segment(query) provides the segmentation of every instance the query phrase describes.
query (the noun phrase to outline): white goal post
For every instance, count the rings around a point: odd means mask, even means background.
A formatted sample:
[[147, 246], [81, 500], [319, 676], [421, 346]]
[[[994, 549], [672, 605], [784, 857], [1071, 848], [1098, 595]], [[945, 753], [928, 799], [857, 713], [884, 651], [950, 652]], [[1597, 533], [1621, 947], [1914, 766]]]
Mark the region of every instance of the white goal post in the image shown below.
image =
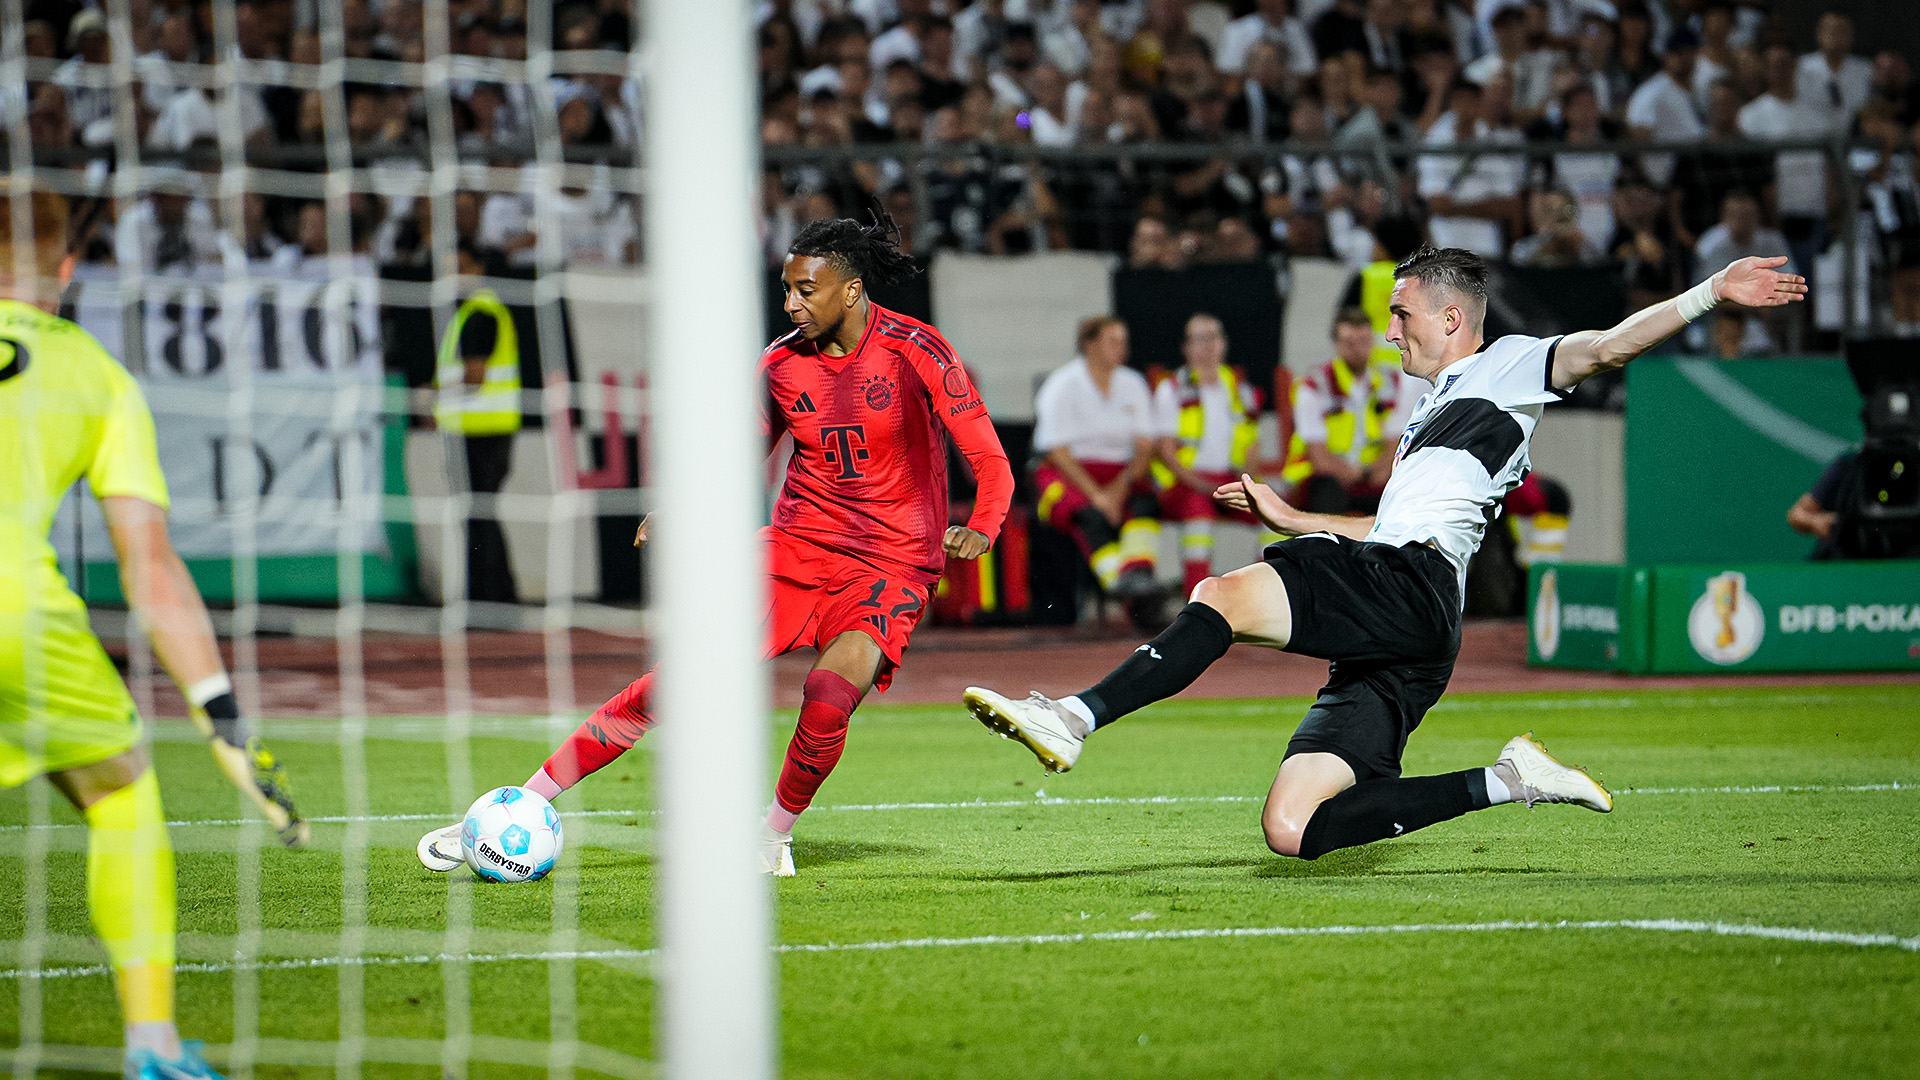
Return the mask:
[[757, 158], [751, 6], [747, 0], [647, 0], [636, 70], [645, 92], [645, 247], [655, 471], [651, 577], [657, 616], [660, 855], [658, 922], [661, 943], [659, 1045], [666, 1074], [676, 1080], [759, 1080], [773, 1075], [776, 1050], [770, 893], [757, 853], [766, 771], [768, 684], [760, 652], [762, 575], [757, 530], [763, 516], [763, 438], [756, 423], [762, 311], [753, 212]]

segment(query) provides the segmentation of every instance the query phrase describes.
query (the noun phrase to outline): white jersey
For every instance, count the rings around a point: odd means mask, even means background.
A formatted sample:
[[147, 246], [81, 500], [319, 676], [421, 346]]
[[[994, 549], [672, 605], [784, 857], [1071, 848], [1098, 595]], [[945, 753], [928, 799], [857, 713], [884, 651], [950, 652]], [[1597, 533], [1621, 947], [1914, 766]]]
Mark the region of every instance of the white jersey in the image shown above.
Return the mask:
[[1543, 339], [1510, 334], [1441, 370], [1435, 388], [1420, 399], [1398, 443], [1395, 468], [1381, 498], [1375, 524], [1365, 540], [1396, 545], [1431, 541], [1458, 571], [1463, 599], [1466, 569], [1483, 536], [1487, 511], [1525, 478], [1530, 469], [1529, 443], [1545, 404], [1566, 396], [1551, 386], [1551, 364], [1560, 337]]

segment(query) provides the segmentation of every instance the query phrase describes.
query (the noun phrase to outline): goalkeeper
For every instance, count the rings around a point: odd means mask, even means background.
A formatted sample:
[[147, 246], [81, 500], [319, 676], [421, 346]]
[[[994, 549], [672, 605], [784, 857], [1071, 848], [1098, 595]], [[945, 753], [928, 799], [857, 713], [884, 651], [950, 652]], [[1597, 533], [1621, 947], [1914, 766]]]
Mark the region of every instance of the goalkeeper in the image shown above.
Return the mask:
[[47, 538], [57, 507], [70, 486], [84, 475], [98, 499], [118, 556], [123, 589], [162, 663], [184, 691], [222, 769], [267, 814], [289, 847], [303, 843], [307, 829], [288, 798], [281, 770], [240, 718], [201, 597], [167, 537], [167, 489], [158, 464], [154, 423], [135, 382], [95, 339], [71, 322], [53, 316], [66, 231], [66, 205], [61, 197], [42, 193], [32, 197], [34, 277], [17, 279], [10, 199], [0, 199], [0, 787], [13, 787], [43, 773], [83, 815], [89, 830], [87, 890], [94, 926], [111, 960], [126, 1031], [127, 1076], [165, 1080], [214, 1076], [193, 1044], [182, 1045], [174, 1025], [175, 877], [158, 787], [131, 696], [90, 628], [83, 601], [68, 588]]

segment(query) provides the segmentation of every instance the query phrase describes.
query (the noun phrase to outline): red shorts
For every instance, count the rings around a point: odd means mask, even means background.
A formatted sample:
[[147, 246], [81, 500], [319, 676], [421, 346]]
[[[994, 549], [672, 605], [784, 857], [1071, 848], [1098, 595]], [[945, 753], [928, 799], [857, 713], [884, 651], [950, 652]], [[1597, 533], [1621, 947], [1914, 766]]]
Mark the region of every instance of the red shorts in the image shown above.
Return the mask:
[[874, 688], [884, 691], [901, 661], [912, 632], [925, 611], [934, 586], [913, 581], [904, 570], [887, 570], [826, 549], [771, 526], [762, 530], [767, 552], [769, 581], [768, 608], [766, 618], [767, 654], [770, 658], [807, 646], [823, 650], [835, 637], [850, 630], [865, 633], [878, 645], [885, 657]]
[[1161, 493], [1162, 514], [1166, 520], [1183, 522], [1198, 520], [1229, 520], [1247, 524], [1258, 524], [1251, 514], [1229, 510], [1211, 497], [1213, 488], [1239, 480], [1238, 476], [1231, 473], [1196, 472], [1210, 486], [1205, 494], [1179, 482]]

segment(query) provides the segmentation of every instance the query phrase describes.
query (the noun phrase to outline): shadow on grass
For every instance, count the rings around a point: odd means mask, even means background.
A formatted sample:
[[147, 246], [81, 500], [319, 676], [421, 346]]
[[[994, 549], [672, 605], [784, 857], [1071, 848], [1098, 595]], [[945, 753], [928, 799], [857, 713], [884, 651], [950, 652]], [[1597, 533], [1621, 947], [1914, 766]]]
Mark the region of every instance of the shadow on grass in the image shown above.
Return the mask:
[[868, 843], [859, 841], [809, 840], [796, 839], [792, 845], [795, 863], [803, 870], [831, 863], [854, 862], [883, 857], [922, 857], [930, 854], [929, 849], [909, 845]]
[[1312, 861], [1277, 855], [1272, 855], [1258, 862], [1254, 876], [1259, 878], [1292, 880], [1320, 878], [1341, 878], [1376, 875], [1380, 866], [1393, 857], [1393, 853], [1377, 845], [1338, 850]]
[[1135, 864], [1126, 866], [995, 874], [943, 875], [950, 880], [977, 882], [1032, 882], [1128, 876], [1170, 870], [1206, 869], [1258, 868], [1264, 866], [1268, 860], [1259, 858], [1226, 858], [1201, 860]]

